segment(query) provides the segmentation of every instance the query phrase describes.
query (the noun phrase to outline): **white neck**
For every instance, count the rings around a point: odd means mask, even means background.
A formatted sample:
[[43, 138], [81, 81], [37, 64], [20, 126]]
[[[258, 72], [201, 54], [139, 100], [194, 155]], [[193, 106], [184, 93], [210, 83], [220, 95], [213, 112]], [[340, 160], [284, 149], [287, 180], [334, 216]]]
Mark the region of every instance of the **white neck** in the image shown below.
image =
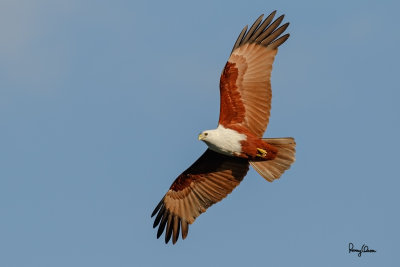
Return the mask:
[[245, 134], [241, 134], [234, 130], [226, 128], [221, 125], [217, 125], [219, 126], [215, 129], [206, 131], [208, 134], [207, 138], [204, 141], [210, 149], [216, 152], [231, 156], [232, 156], [242, 153], [241, 145], [240, 141], [245, 140], [247, 138]]

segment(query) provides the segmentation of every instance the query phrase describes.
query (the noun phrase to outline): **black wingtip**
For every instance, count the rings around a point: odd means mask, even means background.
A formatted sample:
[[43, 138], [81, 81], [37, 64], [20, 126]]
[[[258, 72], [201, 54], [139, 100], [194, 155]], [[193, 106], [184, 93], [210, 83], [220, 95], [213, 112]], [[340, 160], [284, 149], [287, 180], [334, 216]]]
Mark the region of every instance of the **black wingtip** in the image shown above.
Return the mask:
[[165, 243], [167, 244], [169, 241], [172, 235], [173, 228], [172, 226], [174, 222], [174, 216], [171, 215], [171, 212], [168, 217], [167, 228], [166, 226], [165, 237]]
[[165, 228], [167, 222], [168, 214], [164, 213], [164, 215], [159, 226], [157, 233], [157, 238], [159, 238], [162, 234]]
[[163, 204], [164, 198], [161, 199], [161, 200], [157, 205], [153, 211], [151, 215], [151, 218], [156, 214]]
[[[273, 20], [278, 10], [274, 10], [262, 21], [264, 14], [260, 15], [250, 28], [248, 31], [246, 26], [239, 35], [234, 45], [231, 53], [236, 49], [243, 45], [247, 43], [257, 43], [262, 45], [266, 47], [273, 43], [275, 38], [278, 38], [281, 33], [283, 33], [289, 24], [284, 24], [281, 32], [274, 34], [276, 28], [280, 25], [284, 18], [285, 14], [280, 15], [279, 17]], [[278, 46], [274, 47], [277, 48]]]
[[282, 14], [282, 15], [278, 17], [275, 21], [279, 21], [278, 25], [279, 24], [283, 21], [283, 20], [285, 16], [285, 14]]
[[165, 212], [165, 207], [162, 207], [158, 214], [157, 215], [155, 219], [153, 224], [153, 228], [156, 228], [158, 224], [159, 224], [161, 219]]

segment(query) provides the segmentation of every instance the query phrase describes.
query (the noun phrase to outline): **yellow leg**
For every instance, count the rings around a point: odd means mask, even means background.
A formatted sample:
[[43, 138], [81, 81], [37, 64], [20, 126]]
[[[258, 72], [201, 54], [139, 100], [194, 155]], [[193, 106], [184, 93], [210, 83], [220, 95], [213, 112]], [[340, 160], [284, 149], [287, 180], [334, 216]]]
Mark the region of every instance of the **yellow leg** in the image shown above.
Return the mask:
[[257, 155], [258, 157], [262, 157], [262, 158], [266, 157], [267, 153], [267, 151], [263, 149], [259, 148], [257, 148], [257, 153], [258, 151]]

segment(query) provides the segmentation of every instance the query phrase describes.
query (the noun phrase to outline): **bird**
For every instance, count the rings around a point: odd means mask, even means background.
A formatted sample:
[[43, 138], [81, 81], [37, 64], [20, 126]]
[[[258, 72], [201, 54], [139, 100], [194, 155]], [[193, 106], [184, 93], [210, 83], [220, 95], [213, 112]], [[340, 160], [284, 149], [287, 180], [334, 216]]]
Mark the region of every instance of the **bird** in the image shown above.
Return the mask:
[[161, 237], [165, 229], [165, 243], [169, 242], [172, 236], [173, 245], [178, 241], [180, 232], [182, 239], [187, 238], [189, 225], [193, 223], [200, 214], [205, 212], [209, 207], [225, 198], [245, 177], [251, 165], [262, 177], [271, 182], [279, 178], [295, 161], [296, 143], [293, 137], [277, 138], [262, 138], [269, 121], [272, 97], [270, 80], [273, 62], [279, 47], [290, 37], [289, 33], [282, 35], [290, 23], [281, 24], [285, 15], [280, 16], [274, 20], [276, 9], [264, 19], [262, 14], [248, 29], [247, 24], [240, 33], [234, 45], [228, 60], [221, 74], [220, 81], [220, 111], [217, 129], [203, 131], [198, 135], [198, 139], [204, 142], [209, 148], [187, 169], [176, 178], [167, 192], [152, 212], [151, 217], [155, 216], [153, 228], [158, 226], [157, 238]]

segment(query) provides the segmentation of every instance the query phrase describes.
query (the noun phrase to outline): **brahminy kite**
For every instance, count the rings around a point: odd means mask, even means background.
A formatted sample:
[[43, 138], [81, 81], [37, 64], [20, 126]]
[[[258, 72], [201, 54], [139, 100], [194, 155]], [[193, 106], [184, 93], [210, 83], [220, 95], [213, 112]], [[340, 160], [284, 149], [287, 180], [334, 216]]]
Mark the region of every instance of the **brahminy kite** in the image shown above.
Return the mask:
[[271, 90], [270, 79], [273, 61], [279, 47], [289, 38], [289, 34], [282, 35], [290, 23], [286, 23], [279, 27], [285, 15], [283, 15], [272, 21], [277, 11], [273, 11], [264, 21], [262, 14], [247, 31], [247, 25], [239, 35], [234, 45], [230, 56], [222, 72], [220, 80], [220, 115], [217, 129], [203, 131], [197, 138], [207, 144], [208, 148], [203, 155], [186, 170], [178, 176], [154, 210], [151, 216], [157, 215], [154, 222], [153, 227], [158, 227], [157, 238], [161, 236], [165, 229], [165, 241], [167, 244], [171, 238], [174, 245], [177, 241], [181, 230], [183, 240], [187, 237], [189, 224], [193, 223], [197, 217], [209, 207], [225, 198], [242, 180], [249, 170], [249, 164], [264, 178], [270, 182], [280, 177], [284, 171], [288, 169], [295, 160], [295, 143], [294, 138], [262, 138], [268, 124], [271, 105]]

